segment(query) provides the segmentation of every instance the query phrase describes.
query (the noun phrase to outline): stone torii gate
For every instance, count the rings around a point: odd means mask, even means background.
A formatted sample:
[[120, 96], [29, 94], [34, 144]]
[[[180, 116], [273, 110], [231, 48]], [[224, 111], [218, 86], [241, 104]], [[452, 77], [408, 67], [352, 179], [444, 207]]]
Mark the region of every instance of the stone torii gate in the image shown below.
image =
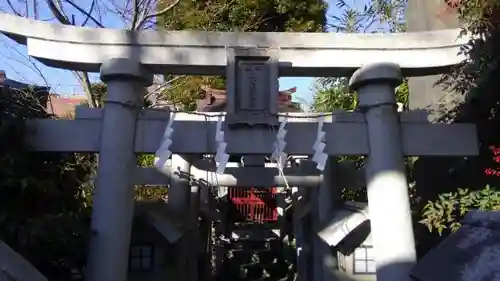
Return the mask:
[[[94, 202], [87, 281], [124, 281], [127, 277], [128, 253], [133, 211], [133, 184], [165, 184], [170, 177], [172, 188], [190, 188], [181, 171], [191, 173], [193, 177], [224, 186], [245, 185], [282, 185], [314, 187], [321, 183], [331, 189], [333, 180], [327, 171], [323, 176], [297, 174], [285, 168], [286, 183], [276, 170], [248, 169], [243, 172], [227, 169], [225, 175], [219, 176], [209, 172], [174, 166], [164, 175], [155, 170], [135, 167], [135, 153], [154, 153], [160, 145], [171, 113], [140, 109], [143, 89], [151, 83], [153, 73], [200, 75], [227, 75], [228, 105], [224, 129], [227, 154], [271, 155], [276, 136], [269, 133], [269, 126], [279, 125], [284, 119], [288, 121], [285, 152], [289, 155], [312, 155], [318, 129], [317, 118], [302, 114], [279, 117], [275, 103], [279, 76], [351, 76], [350, 87], [359, 94], [361, 113], [326, 114], [324, 133], [325, 153], [330, 156], [341, 155], [364, 155], [368, 158], [366, 176], [372, 233], [376, 257], [377, 281], [409, 281], [408, 273], [416, 258], [403, 156], [451, 155], [478, 155], [475, 126], [471, 124], [430, 124], [396, 112], [394, 89], [404, 77], [438, 74], [463, 60], [457, 53], [467, 38], [457, 39], [458, 30], [380, 35], [317, 33], [249, 33], [124, 31], [107, 29], [93, 29], [59, 25], [22, 18], [2, 13], [0, 17], [0, 32], [26, 46], [29, 55], [49, 66], [73, 70], [100, 72], [102, 81], [108, 84], [107, 102], [103, 109], [88, 109], [77, 112], [77, 120], [30, 120], [29, 125], [34, 130], [27, 140], [36, 151], [98, 152], [100, 157]], [[173, 127], [171, 150], [174, 154], [185, 155], [216, 154], [215, 134], [217, 122], [213, 118], [178, 112]]]

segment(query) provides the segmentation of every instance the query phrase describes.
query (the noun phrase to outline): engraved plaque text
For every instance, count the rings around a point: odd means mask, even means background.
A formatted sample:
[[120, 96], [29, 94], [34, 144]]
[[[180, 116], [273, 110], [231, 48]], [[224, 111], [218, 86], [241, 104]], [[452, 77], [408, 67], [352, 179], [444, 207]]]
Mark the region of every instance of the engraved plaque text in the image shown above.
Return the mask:
[[268, 99], [268, 89], [269, 89], [265, 62], [240, 60], [238, 63], [238, 71], [239, 77], [237, 86], [239, 90], [238, 102], [237, 106], [239, 110], [263, 112], [268, 108], [266, 103]]

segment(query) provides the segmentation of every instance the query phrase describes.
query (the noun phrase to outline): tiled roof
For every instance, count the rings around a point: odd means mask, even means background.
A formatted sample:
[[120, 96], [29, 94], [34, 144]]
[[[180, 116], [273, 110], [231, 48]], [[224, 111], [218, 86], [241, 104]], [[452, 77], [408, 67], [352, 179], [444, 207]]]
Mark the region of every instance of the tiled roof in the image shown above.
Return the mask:
[[[206, 87], [202, 87], [203, 93], [201, 93], [202, 99], [197, 101], [197, 111], [206, 112], [215, 112], [224, 111], [227, 103], [227, 94], [225, 90]], [[283, 91], [279, 91], [277, 99], [277, 102], [281, 111], [288, 112], [300, 111], [300, 109], [296, 109], [292, 104], [292, 96], [296, 91], [297, 87], [294, 87]]]
[[62, 116], [73, 111], [77, 105], [79, 105], [86, 101], [86, 99], [82, 97], [72, 97], [74, 98], [61, 97], [57, 95], [50, 95], [48, 100], [47, 103], [47, 110], [48, 112], [57, 116]]

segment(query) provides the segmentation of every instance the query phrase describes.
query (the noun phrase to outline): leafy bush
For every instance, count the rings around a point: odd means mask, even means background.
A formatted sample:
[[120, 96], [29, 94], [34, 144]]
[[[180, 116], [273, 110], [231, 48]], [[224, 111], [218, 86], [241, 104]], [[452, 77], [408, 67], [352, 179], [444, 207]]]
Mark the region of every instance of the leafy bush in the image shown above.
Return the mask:
[[500, 191], [486, 186], [483, 190], [473, 191], [466, 189], [460, 189], [456, 192], [452, 192], [439, 195], [438, 199], [425, 205], [422, 215], [423, 218], [420, 222], [428, 227], [429, 231], [437, 231], [440, 235], [444, 232], [454, 232], [461, 226], [460, 221], [467, 212], [472, 209], [489, 210], [500, 210]]
[[[500, 97], [498, 93], [500, 86], [498, 78], [500, 74], [500, 56], [497, 51], [500, 47], [500, 31], [499, 27], [500, 15], [500, 2], [496, 0], [473, 0], [467, 1], [451, 0], [448, 10], [456, 14], [462, 25], [464, 34], [468, 34], [471, 38], [467, 44], [461, 48], [461, 53], [467, 57], [465, 61], [444, 75], [441, 82], [448, 90], [457, 92], [467, 97], [465, 102], [443, 117], [463, 122], [473, 122], [477, 124], [481, 155], [476, 159], [468, 159], [472, 166], [466, 171], [473, 176], [478, 172], [483, 173], [482, 177], [474, 178], [474, 189], [458, 189], [457, 191], [440, 194], [437, 199], [427, 203], [423, 209], [421, 223], [427, 226], [430, 231], [440, 234], [452, 232], [460, 228], [460, 220], [469, 209], [496, 210], [500, 209], [500, 191], [495, 188], [499, 183], [500, 170], [496, 167], [500, 165], [500, 150], [497, 146], [500, 141], [500, 136], [498, 132], [500, 103]], [[479, 189], [478, 186], [486, 186]]]
[[32, 152], [25, 142], [26, 132], [26, 120], [37, 118], [54, 118], [47, 114], [32, 91], [11, 90], [7, 88], [1, 88], [0, 101], [0, 172], [0, 238], [29, 261], [51, 280], [71, 280], [82, 267], [85, 261], [86, 244], [89, 227], [91, 179], [96, 166], [92, 155], [68, 153]]
[[[489, 210], [500, 210], [500, 190], [491, 187], [487, 184], [486, 187], [479, 190], [459, 189], [455, 192], [449, 192], [438, 195], [437, 200], [428, 202], [424, 207], [422, 211], [422, 219], [419, 223], [425, 224], [430, 232], [436, 231], [441, 236], [443, 232], [447, 233], [455, 231], [461, 226], [460, 221], [467, 212], [472, 209]], [[489, 156], [493, 161], [493, 165], [490, 165], [484, 169], [484, 174], [488, 177], [494, 179], [500, 177], [500, 148], [493, 146], [489, 147], [491, 153]]]
[[[168, 190], [165, 186], [135, 186], [135, 200], [161, 200], [165, 198], [167, 194]], [[154, 167], [154, 158], [155, 158], [154, 154], [141, 154], [137, 156], [137, 162], [138, 166], [143, 167]]]

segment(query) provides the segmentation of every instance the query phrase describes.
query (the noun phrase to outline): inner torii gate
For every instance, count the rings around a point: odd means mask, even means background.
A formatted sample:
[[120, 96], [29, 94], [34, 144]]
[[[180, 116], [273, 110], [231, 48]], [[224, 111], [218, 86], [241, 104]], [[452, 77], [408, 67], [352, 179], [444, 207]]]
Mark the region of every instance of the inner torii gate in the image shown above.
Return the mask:
[[[376, 255], [377, 281], [409, 281], [409, 271], [416, 259], [403, 156], [465, 156], [478, 154], [475, 126], [471, 124], [431, 124], [411, 117], [411, 113], [396, 113], [394, 88], [400, 84], [403, 76], [422, 76], [440, 73], [463, 60], [457, 53], [467, 38], [456, 39], [460, 30], [452, 30], [384, 35], [319, 33], [247, 33], [126, 31], [72, 27], [31, 20], [2, 13], [0, 17], [0, 32], [28, 47], [28, 54], [49, 66], [73, 70], [100, 72], [102, 81], [108, 84], [108, 96], [104, 109], [88, 109], [77, 112], [77, 120], [31, 120], [28, 125], [35, 130], [28, 140], [36, 151], [98, 152], [100, 156], [93, 215], [87, 281], [124, 281], [127, 277], [128, 252], [133, 211], [133, 184], [164, 184], [169, 177], [173, 183], [171, 191], [190, 188], [184, 174], [187, 165], [174, 165], [162, 175], [155, 170], [135, 167], [135, 153], [154, 153], [160, 145], [171, 113], [140, 109], [143, 89], [151, 83], [153, 73], [200, 75], [227, 75], [228, 104], [224, 127], [227, 154], [271, 155], [276, 137], [268, 128], [287, 120], [286, 153], [290, 155], [312, 155], [318, 132], [317, 118], [302, 114], [279, 116], [276, 106], [277, 81], [280, 76], [351, 76], [350, 87], [359, 94], [361, 113], [325, 114], [324, 134], [325, 152], [328, 156], [343, 155], [367, 155], [366, 174], [372, 235]], [[267, 185], [313, 187], [323, 184], [319, 194], [332, 189], [334, 180], [328, 171], [321, 176], [297, 174], [285, 169], [286, 183], [276, 170], [247, 170], [243, 173], [228, 170], [221, 176], [206, 171], [192, 172], [191, 177], [226, 186], [263, 184]], [[174, 154], [185, 155], [215, 154], [218, 150], [215, 138], [217, 122], [213, 118], [178, 112], [174, 123], [170, 149]]]

